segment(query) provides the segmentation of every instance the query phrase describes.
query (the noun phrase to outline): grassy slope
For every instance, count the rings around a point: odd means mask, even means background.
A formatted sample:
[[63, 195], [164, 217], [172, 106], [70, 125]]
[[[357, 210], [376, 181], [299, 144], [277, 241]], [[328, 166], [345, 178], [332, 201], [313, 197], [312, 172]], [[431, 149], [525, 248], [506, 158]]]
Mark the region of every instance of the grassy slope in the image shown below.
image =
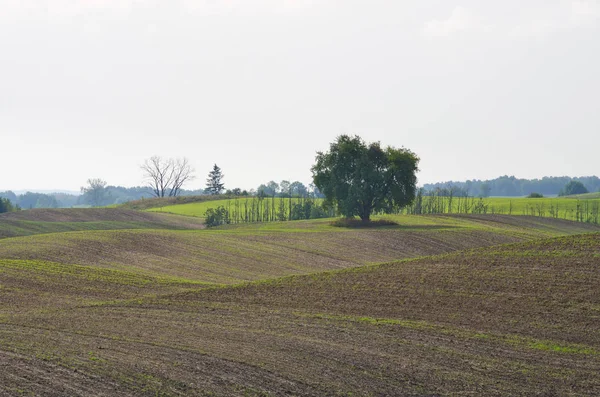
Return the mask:
[[[551, 207], [558, 211], [558, 218], [563, 219], [574, 219], [578, 201], [573, 199], [578, 197], [569, 198], [565, 197], [549, 198], [501, 198], [493, 197], [484, 199], [484, 203], [488, 205], [488, 213], [508, 214], [517, 215], [538, 215], [541, 210], [542, 216], [546, 216], [550, 217], [550, 211]], [[582, 205], [587, 201], [590, 208], [594, 205], [600, 205], [600, 198], [592, 196], [587, 197], [581, 197], [579, 204]], [[454, 198], [453, 206], [456, 207], [458, 200]]]
[[234, 200], [217, 200], [204, 202], [188, 203], [187, 204], [163, 205], [155, 207], [148, 209], [148, 211], [155, 212], [160, 212], [176, 214], [181, 215], [198, 217], [203, 218], [205, 213], [207, 209], [212, 208], [216, 208], [219, 206], [226, 206]]
[[[104, 392], [114, 395], [459, 395], [568, 395], [591, 396], [600, 394], [600, 315], [600, 275], [596, 269], [600, 260], [600, 233], [471, 250], [368, 267], [223, 287], [197, 289], [178, 294], [179, 285], [166, 295], [123, 301], [105, 302], [120, 289], [111, 289], [94, 304], [86, 301], [67, 309], [41, 310], [32, 307], [0, 313], [0, 359], [7, 364], [0, 373], [0, 394], [35, 391], [50, 395], [81, 395]], [[136, 282], [117, 277], [126, 287], [122, 297], [135, 294]], [[51, 296], [62, 294], [63, 288], [52, 289], [49, 284], [46, 289]], [[71, 276], [66, 274], [59, 281], [67, 285], [79, 284], [69, 281]], [[17, 280], [10, 288], [28, 291]], [[147, 279], [147, 285], [158, 288], [159, 282]], [[36, 271], [25, 279], [35, 279]], [[109, 275], [94, 282], [102, 283]]]
[[[253, 198], [257, 206], [259, 200], [255, 197], [243, 197], [241, 198], [230, 198], [189, 203], [179, 204], [170, 204], [158, 206], [154, 206], [147, 210], [153, 212], [161, 212], [175, 214], [198, 217], [204, 217], [206, 211], [210, 208], [215, 208], [222, 206], [230, 210], [232, 214], [235, 210], [236, 202], [239, 207], [238, 210], [242, 214], [246, 205], [249, 211], [251, 209]], [[289, 198], [277, 198], [275, 200], [275, 213], [279, 210], [280, 203], [282, 202], [286, 212], [289, 211]], [[295, 204], [302, 200], [301, 198], [292, 198], [292, 204]], [[269, 196], [267, 199], [269, 203], [271, 203], [271, 199]], [[323, 201], [319, 199], [316, 201], [320, 202]]]
[[137, 211], [117, 209], [34, 209], [8, 213], [0, 214], [0, 238], [72, 231], [96, 230], [131, 229], [198, 229], [203, 228], [201, 221], [193, 218], [162, 214], [154, 214]]
[[594, 192], [590, 193], [582, 194], [577, 195], [565, 196], [565, 198], [578, 199], [600, 199], [600, 192]]
[[182, 196], [172, 197], [154, 198], [131, 201], [113, 206], [116, 208], [134, 210], [146, 210], [154, 208], [175, 205], [179, 205], [191, 203], [220, 200], [230, 197], [226, 195], [203, 195], [201, 196]]

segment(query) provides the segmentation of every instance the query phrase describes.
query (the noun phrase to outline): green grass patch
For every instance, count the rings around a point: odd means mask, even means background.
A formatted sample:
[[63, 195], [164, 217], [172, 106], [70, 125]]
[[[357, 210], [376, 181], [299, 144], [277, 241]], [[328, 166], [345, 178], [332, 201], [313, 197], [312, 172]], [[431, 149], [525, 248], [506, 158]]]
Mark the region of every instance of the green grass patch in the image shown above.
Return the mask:
[[[519, 215], [524, 215], [546, 217], [551, 217], [559, 219], [576, 220], [577, 212], [592, 213], [600, 206], [600, 196], [593, 194], [589, 195], [549, 198], [532, 198], [522, 197], [518, 198], [506, 197], [495, 197], [485, 198], [481, 201], [487, 207], [486, 214], [492, 214]], [[451, 213], [458, 213], [459, 199], [455, 197], [450, 204], [449, 198], [435, 198], [446, 202], [446, 208], [451, 206]]]
[[293, 313], [300, 317], [313, 318], [336, 321], [347, 321], [376, 326], [398, 326], [409, 329], [416, 330], [425, 330], [467, 339], [476, 339], [502, 343], [519, 347], [523, 347], [535, 350], [546, 351], [555, 353], [585, 355], [600, 355], [599, 351], [589, 346], [584, 345], [544, 340], [513, 335], [504, 335], [472, 331], [467, 329], [443, 325], [432, 324], [425, 321], [404, 320], [388, 318], [377, 318], [366, 316], [358, 316], [323, 314], [319, 313], [315, 314], [298, 312]]
[[180, 284], [203, 285], [211, 285], [208, 283], [176, 277], [159, 276], [155, 277], [149, 276], [134, 272], [112, 269], [59, 263], [35, 260], [20, 260], [0, 259], [0, 274], [6, 274], [11, 273], [23, 276], [26, 271], [29, 275], [25, 278], [34, 278], [42, 280], [46, 277], [51, 276], [56, 276], [65, 277], [109, 284], [135, 286], [139, 287], [151, 284]]
[[[167, 204], [148, 208], [147, 211], [154, 212], [162, 212], [204, 218], [206, 211], [210, 208], [215, 208], [222, 206], [229, 211], [230, 216], [233, 218], [236, 212], [240, 214], [240, 217], [244, 217], [246, 213], [252, 212], [252, 208], [261, 208], [261, 213], [264, 212], [265, 203], [268, 204], [269, 210], [273, 214], [283, 208], [286, 215], [288, 214], [290, 206], [301, 202], [305, 199], [299, 198], [280, 198], [282, 197], [260, 199], [257, 197], [243, 197], [223, 198], [219, 197], [219, 199], [214, 199], [182, 204]], [[324, 201], [321, 199], [317, 199], [315, 204], [319, 205]]]
[[111, 221], [111, 220], [60, 222], [38, 221], [15, 219], [0, 219], [0, 239], [6, 238], [56, 233], [79, 231], [119, 230], [134, 229], [158, 229], [162, 230], [193, 229], [198, 229], [201, 225], [199, 220], [195, 220], [191, 223], [183, 217], [178, 217], [174, 215], [161, 214], [151, 215], [157, 219], [149, 221]]
[[549, 351], [553, 352], [574, 354], [595, 355], [599, 355], [598, 351], [590, 347], [577, 345], [564, 345], [558, 344], [554, 342], [548, 341], [533, 341], [528, 344], [529, 347], [536, 350]]
[[138, 210], [149, 210], [163, 207], [206, 202], [224, 200], [234, 198], [234, 196], [220, 195], [203, 195], [199, 196], [185, 196], [167, 197], [157, 198], [157, 197], [132, 201], [117, 205], [109, 206], [109, 208], [116, 208]]
[[580, 199], [584, 200], [595, 199], [600, 199], [600, 192], [593, 192], [591, 193], [582, 194], [576, 195], [565, 196], [562, 198], [571, 199]]
[[57, 233], [75, 231], [108, 230], [139, 229], [146, 229], [151, 228], [155, 229], [162, 228], [168, 228], [167, 224], [163, 226], [157, 223], [149, 222], [133, 222], [111, 221], [72, 222], [48, 222], [19, 220], [17, 221], [6, 221], [0, 222], [0, 238], [15, 237], [42, 234]]

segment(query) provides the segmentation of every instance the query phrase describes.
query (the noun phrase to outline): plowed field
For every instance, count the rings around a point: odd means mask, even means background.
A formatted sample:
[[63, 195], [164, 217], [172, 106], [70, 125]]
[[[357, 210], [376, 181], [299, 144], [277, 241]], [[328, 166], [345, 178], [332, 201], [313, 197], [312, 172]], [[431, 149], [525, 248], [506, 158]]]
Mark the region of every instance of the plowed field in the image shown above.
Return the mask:
[[0, 214], [0, 239], [10, 237], [73, 231], [94, 230], [137, 229], [200, 229], [205, 228], [201, 220], [193, 218], [174, 215], [145, 213], [138, 211], [118, 209], [101, 209], [36, 209]]
[[0, 240], [0, 395], [88, 396], [95, 395], [152, 396], [460, 396], [594, 396], [600, 394], [600, 234], [598, 228], [583, 224], [523, 217], [483, 216], [479, 217], [398, 217], [399, 227], [351, 230], [330, 227], [322, 221], [261, 225], [244, 225], [218, 230], [177, 231], [169, 230], [118, 230], [59, 233]]

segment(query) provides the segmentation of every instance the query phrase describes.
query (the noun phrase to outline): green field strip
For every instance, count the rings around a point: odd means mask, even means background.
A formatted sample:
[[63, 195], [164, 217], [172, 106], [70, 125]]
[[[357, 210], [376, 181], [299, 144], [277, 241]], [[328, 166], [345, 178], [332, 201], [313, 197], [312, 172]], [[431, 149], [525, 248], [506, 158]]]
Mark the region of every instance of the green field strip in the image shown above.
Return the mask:
[[0, 274], [7, 274], [10, 272], [17, 274], [22, 274], [23, 270], [29, 273], [37, 273], [36, 277], [42, 280], [45, 275], [51, 275], [69, 277], [93, 281], [99, 281], [113, 284], [142, 286], [150, 284], [180, 284], [203, 285], [211, 285], [209, 283], [177, 277], [171, 277], [158, 274], [153, 276], [145, 275], [135, 272], [105, 268], [99, 268], [70, 264], [66, 264], [43, 261], [31, 260], [20, 260], [0, 259]]
[[[249, 211], [254, 200], [255, 207], [258, 203], [264, 209], [264, 201], [252, 196], [248, 199], [244, 198], [238, 198], [214, 200], [180, 204], [153, 207], [145, 210], [151, 212], [162, 212], [189, 216], [198, 217], [204, 217], [206, 211], [210, 208], [216, 208], [221, 206], [232, 211], [236, 209], [243, 212], [246, 204]], [[290, 199], [275, 197], [275, 211], [279, 210], [280, 203], [283, 202], [283, 206], [287, 215], [289, 209]], [[296, 198], [291, 198], [292, 205], [302, 201], [302, 199]], [[315, 199], [316, 203], [319, 204], [323, 202], [323, 199]], [[272, 197], [264, 198], [271, 203]], [[268, 209], [271, 209], [270, 204]], [[238, 205], [236, 208], [236, 202]]]
[[486, 332], [481, 332], [445, 325], [435, 324], [420, 320], [418, 321], [389, 318], [377, 318], [365, 316], [336, 315], [334, 314], [312, 313], [294, 312], [299, 317], [303, 318], [305, 317], [336, 321], [347, 321], [376, 326], [398, 326], [414, 330], [425, 331], [431, 331], [459, 338], [472, 339], [481, 339], [491, 342], [495, 342], [516, 347], [565, 354], [573, 354], [590, 355], [595, 356], [600, 355], [600, 350], [584, 344], [577, 344], [561, 341], [543, 340], [515, 335], [509, 335], [497, 334]]
[[[0, 224], [0, 238], [5, 237], [15, 237], [39, 234], [45, 234], [75, 231], [110, 230], [129, 229], [146, 229], [151, 228], [156, 229], [162, 227], [158, 223], [144, 222], [120, 222], [116, 221], [64, 222], [47, 222], [25, 221], [2, 221]], [[169, 228], [165, 224], [164, 228]]]

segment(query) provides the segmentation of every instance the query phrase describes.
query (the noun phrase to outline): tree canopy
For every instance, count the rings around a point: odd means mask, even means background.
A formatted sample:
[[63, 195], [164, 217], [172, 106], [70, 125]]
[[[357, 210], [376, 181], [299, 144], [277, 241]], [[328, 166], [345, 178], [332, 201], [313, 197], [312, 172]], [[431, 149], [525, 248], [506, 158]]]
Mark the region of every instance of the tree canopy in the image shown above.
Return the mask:
[[379, 142], [367, 143], [358, 136], [341, 135], [330, 146], [330, 152], [317, 152], [316, 163], [312, 168], [313, 182], [326, 197], [326, 204], [337, 206], [339, 212], [348, 217], [358, 216], [364, 221], [368, 221], [374, 211], [390, 211], [394, 208], [401, 207], [408, 205], [413, 201], [415, 196], [419, 158], [410, 150], [403, 148], [386, 147], [382, 148]]
[[11, 202], [9, 199], [3, 198], [0, 197], [0, 213], [9, 212], [11, 212], [15, 210], [16, 208]]
[[581, 194], [584, 194], [589, 192], [587, 188], [580, 181], [572, 180], [560, 191], [559, 195], [562, 196]]

